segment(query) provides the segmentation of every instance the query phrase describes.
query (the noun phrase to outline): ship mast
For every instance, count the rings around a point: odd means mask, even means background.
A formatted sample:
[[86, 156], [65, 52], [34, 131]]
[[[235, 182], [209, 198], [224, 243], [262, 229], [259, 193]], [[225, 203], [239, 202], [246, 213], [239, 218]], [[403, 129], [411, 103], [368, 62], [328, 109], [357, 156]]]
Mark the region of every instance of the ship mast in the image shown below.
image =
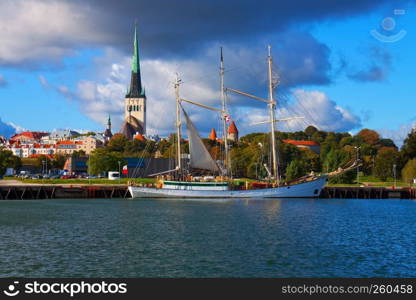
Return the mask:
[[179, 94], [179, 87], [181, 80], [180, 80], [178, 75], [177, 74], [176, 79], [176, 80], [174, 84], [176, 100], [176, 117], [177, 137], [177, 164], [176, 168], [180, 171], [182, 169], [181, 160], [181, 142], [180, 144], [181, 138], [181, 125], [180, 106], [180, 102], [181, 100]]
[[224, 164], [225, 170], [225, 174], [228, 175], [229, 173], [230, 166], [229, 161], [228, 148], [227, 131], [226, 120], [228, 112], [226, 110], [226, 100], [225, 96], [224, 77], [224, 68], [223, 55], [222, 48], [221, 46], [220, 69], [220, 78], [222, 110], [223, 132], [223, 136], [225, 151]]
[[274, 99], [273, 93], [272, 70], [272, 64], [271, 47], [269, 44], [268, 49], [268, 74], [269, 96], [269, 105], [268, 103], [269, 109], [270, 119], [271, 131], [271, 135], [272, 157], [272, 169], [276, 184], [279, 185], [280, 181], [280, 178], [278, 170], [277, 159], [276, 149], [275, 130], [275, 115], [276, 103]]

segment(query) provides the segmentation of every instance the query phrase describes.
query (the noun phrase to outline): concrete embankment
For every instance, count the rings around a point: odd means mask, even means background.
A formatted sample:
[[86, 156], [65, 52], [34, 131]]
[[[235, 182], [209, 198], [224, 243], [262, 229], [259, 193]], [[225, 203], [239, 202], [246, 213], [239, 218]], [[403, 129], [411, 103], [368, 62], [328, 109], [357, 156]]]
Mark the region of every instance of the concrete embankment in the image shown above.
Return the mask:
[[62, 185], [52, 184], [54, 185], [17, 184], [19, 185], [0, 185], [0, 200], [14, 200], [37, 199], [83, 198], [129, 198], [130, 196], [126, 185], [68, 185], [70, 184]]
[[[0, 181], [0, 200], [14, 200], [37, 199], [82, 198], [130, 198], [131, 196], [126, 185], [109, 185], [99, 184], [93, 185], [61, 184], [29, 184], [16, 181]], [[321, 191], [320, 198], [345, 198], [368, 199], [384, 199], [388, 198], [405, 199], [416, 199], [416, 189], [408, 187], [404, 188], [380, 187], [343, 187], [339, 186], [335, 187], [327, 186]]]

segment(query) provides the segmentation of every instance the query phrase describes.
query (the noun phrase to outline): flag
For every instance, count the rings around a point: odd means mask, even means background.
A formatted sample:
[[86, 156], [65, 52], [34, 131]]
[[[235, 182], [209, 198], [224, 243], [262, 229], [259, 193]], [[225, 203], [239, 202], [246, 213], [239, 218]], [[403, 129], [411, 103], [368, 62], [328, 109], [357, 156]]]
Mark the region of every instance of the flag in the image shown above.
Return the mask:
[[230, 122], [231, 118], [229, 115], [226, 115], [225, 118], [225, 120], [227, 123]]
[[128, 173], [128, 166], [126, 165], [124, 165], [122, 170], [122, 174], [125, 175], [129, 174]]

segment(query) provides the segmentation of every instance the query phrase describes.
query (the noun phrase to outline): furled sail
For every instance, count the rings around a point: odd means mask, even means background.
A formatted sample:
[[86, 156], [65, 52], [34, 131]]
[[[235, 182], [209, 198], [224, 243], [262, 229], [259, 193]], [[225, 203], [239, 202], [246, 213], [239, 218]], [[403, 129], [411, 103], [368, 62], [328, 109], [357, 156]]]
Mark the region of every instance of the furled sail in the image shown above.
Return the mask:
[[200, 169], [215, 171], [219, 171], [219, 168], [217, 164], [212, 158], [205, 146], [194, 125], [183, 108], [182, 108], [185, 118], [187, 126], [187, 132], [189, 140], [190, 162], [190, 167]]

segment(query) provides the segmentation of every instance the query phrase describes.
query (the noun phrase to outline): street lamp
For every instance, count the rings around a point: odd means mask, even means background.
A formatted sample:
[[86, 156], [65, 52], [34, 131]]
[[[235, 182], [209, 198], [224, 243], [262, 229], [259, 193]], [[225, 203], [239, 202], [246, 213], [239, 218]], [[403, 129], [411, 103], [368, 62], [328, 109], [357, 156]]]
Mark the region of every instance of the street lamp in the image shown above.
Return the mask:
[[393, 169], [394, 183], [394, 189], [396, 189], [396, 164], [393, 164]]
[[357, 169], [357, 175], [356, 179], [358, 186], [359, 184], [359, 163], [358, 165], [359, 159], [359, 149], [362, 147], [359, 147], [355, 146], [356, 152]]
[[119, 185], [121, 182], [121, 161], [118, 161], [119, 169]]

